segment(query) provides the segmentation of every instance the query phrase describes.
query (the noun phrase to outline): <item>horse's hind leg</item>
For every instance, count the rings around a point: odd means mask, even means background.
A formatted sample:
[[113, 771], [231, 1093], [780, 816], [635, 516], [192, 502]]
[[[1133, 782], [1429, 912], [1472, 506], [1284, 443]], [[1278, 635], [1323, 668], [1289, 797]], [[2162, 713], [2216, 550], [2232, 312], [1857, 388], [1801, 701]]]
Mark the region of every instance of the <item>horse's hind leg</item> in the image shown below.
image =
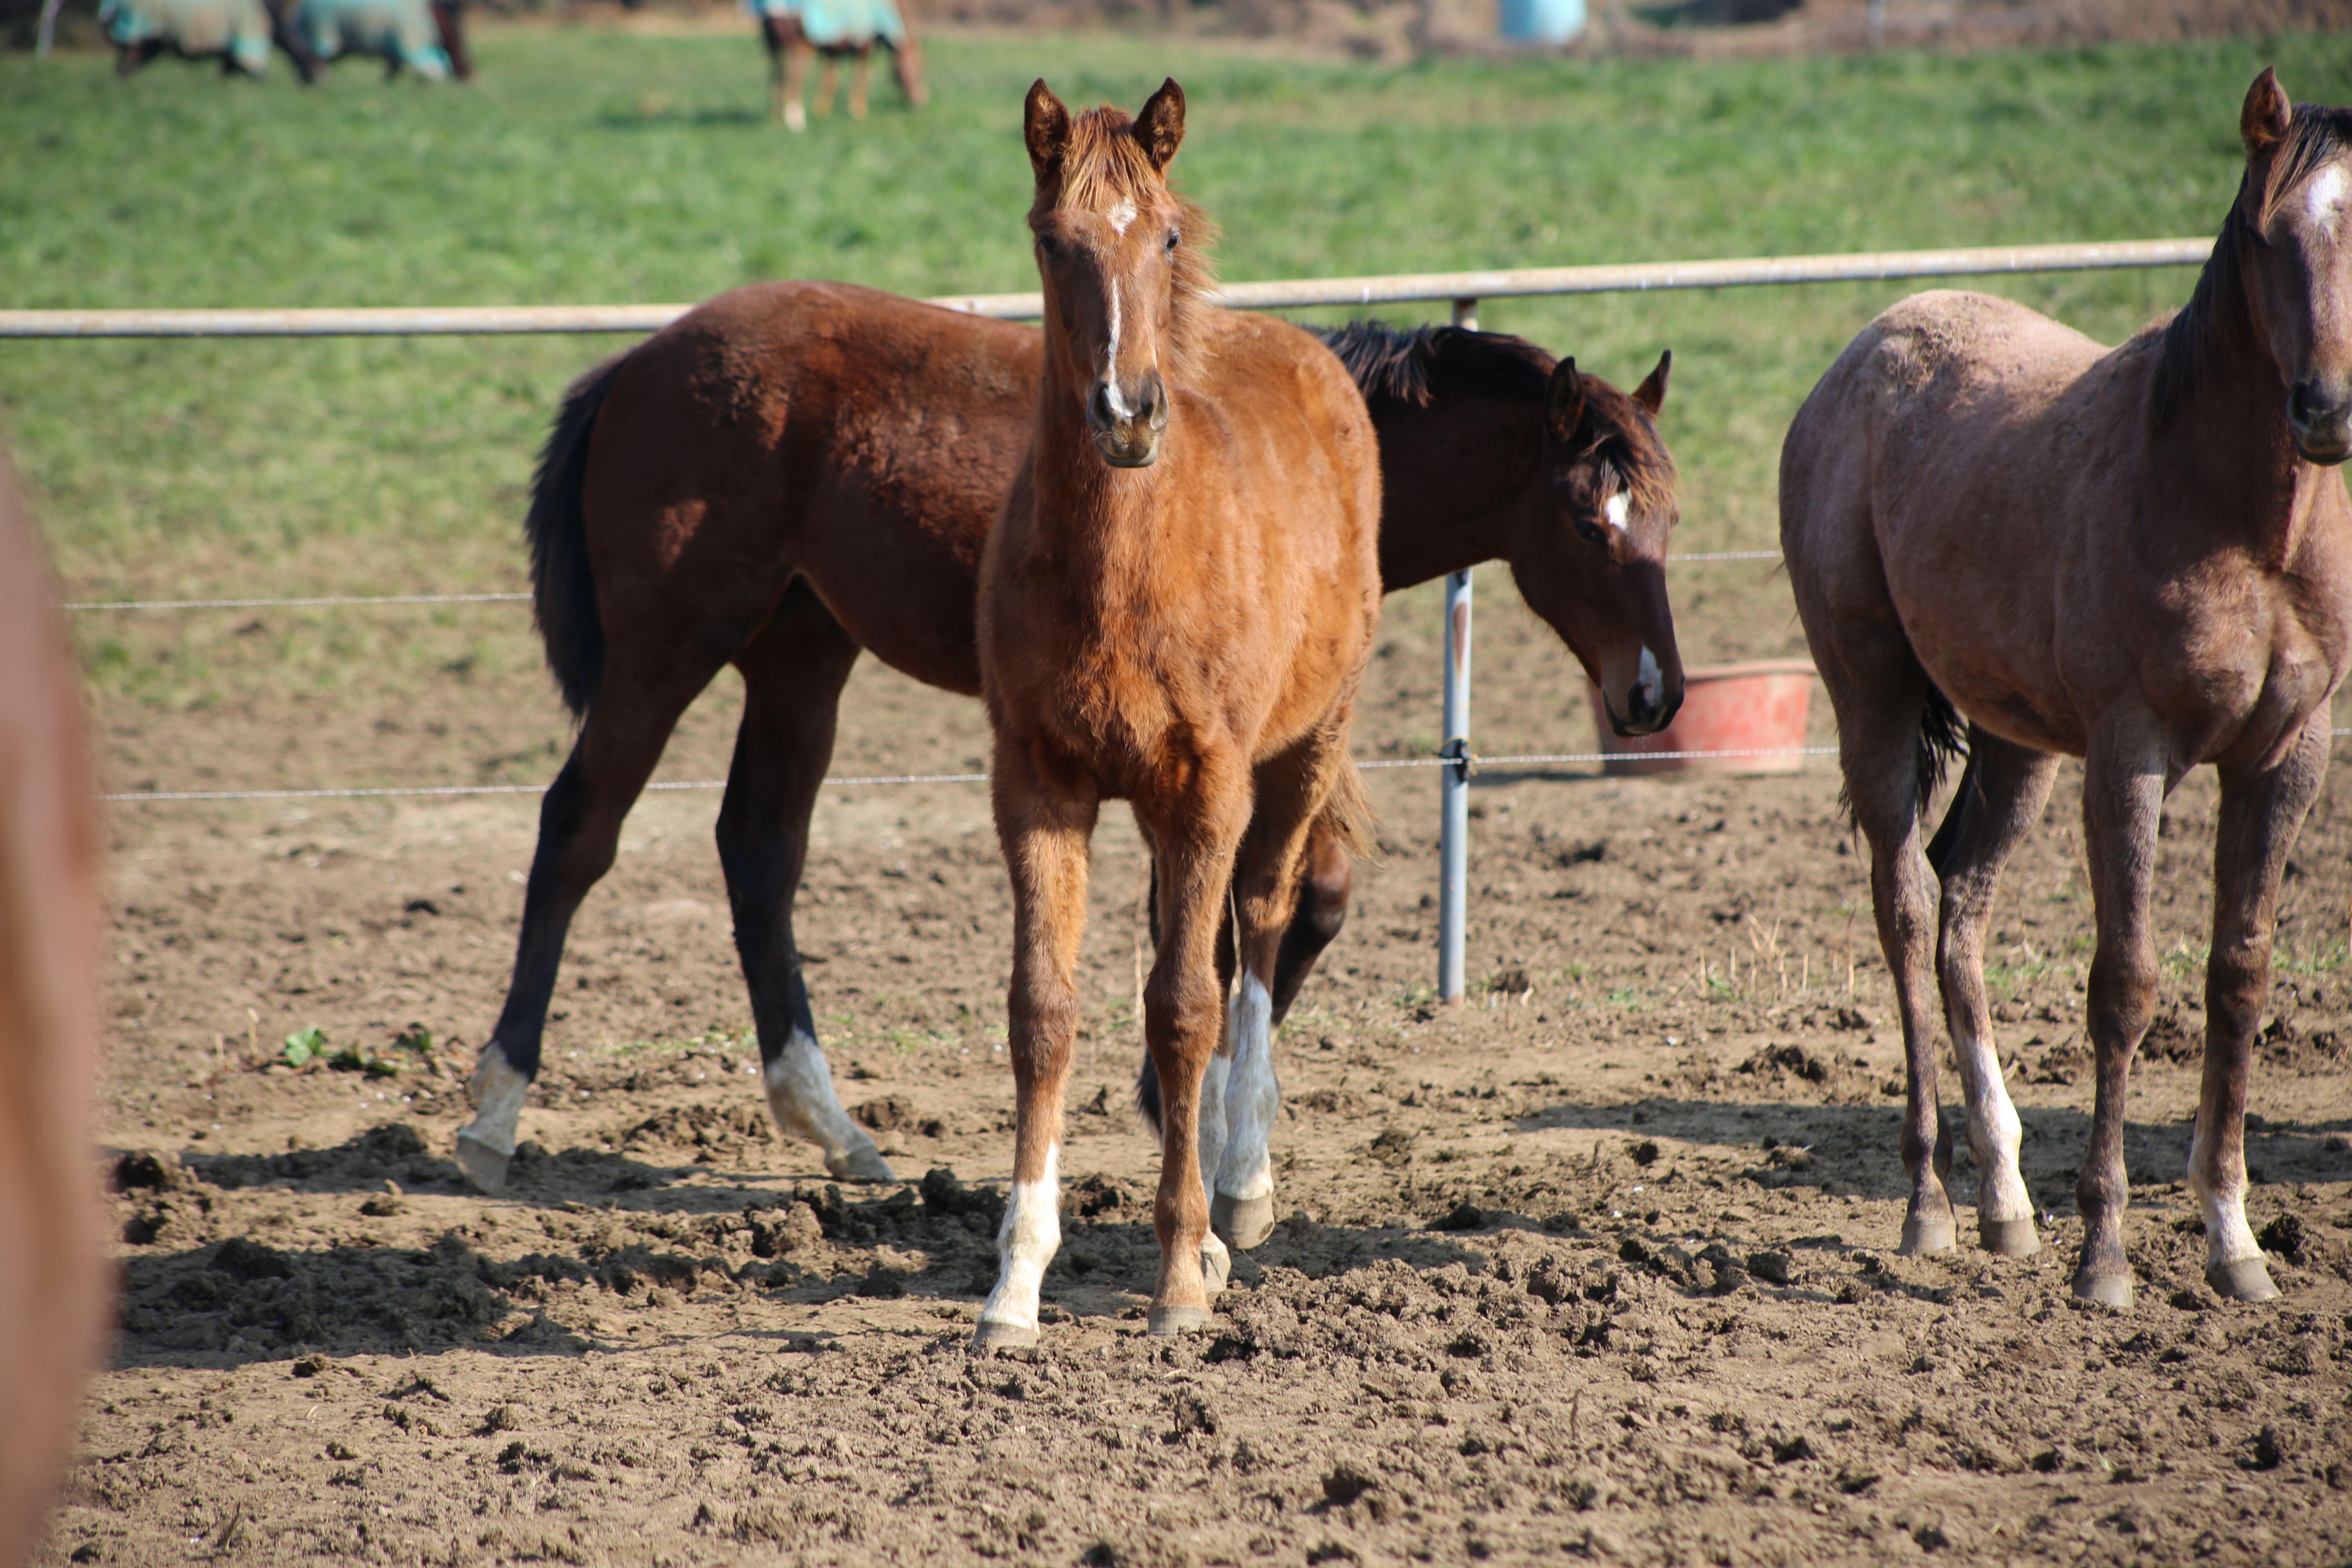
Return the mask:
[[784, 48], [782, 83], [779, 89], [782, 118], [789, 130], [797, 132], [806, 129], [805, 88], [808, 62], [814, 49], [795, 27]]
[[769, 1106], [780, 1130], [819, 1145], [828, 1172], [844, 1179], [887, 1181], [893, 1174], [869, 1136], [843, 1113], [820, 1046], [793, 938], [791, 910], [805, 862], [809, 823], [831, 756], [840, 692], [860, 651], [804, 581], [795, 583], [772, 617], [735, 660], [746, 681], [746, 700], [717, 832], [740, 959], [751, 994]]
[[2224, 773], [2217, 843], [2213, 939], [2207, 977], [2207, 1041], [2200, 1098], [2187, 1178], [2204, 1221], [2208, 1249], [2206, 1279], [2224, 1298], [2259, 1301], [2277, 1295], [2244, 1214], [2243, 1119], [2252, 1042], [2267, 996], [2278, 885], [2287, 854], [2323, 781], [2328, 754], [2327, 717], [2324, 709], [2286, 762], [2268, 773]]
[[1284, 932], [1275, 962], [1272, 992], [1272, 1023], [1278, 1026], [1288, 1014], [1297, 994], [1320, 956], [1344, 925], [1353, 879], [1353, 860], [1327, 820], [1318, 818], [1300, 860], [1295, 910]]
[[838, 66], [833, 56], [827, 54], [821, 57], [819, 64], [819, 76], [814, 106], [814, 113], [820, 117], [830, 117], [838, 80]]
[[502, 1190], [514, 1150], [522, 1101], [540, 1068], [541, 1038], [569, 925], [588, 891], [613, 864], [621, 825], [648, 779], [680, 714], [717, 671], [718, 661], [677, 662], [650, 678], [610, 658], [602, 686], [568, 760], [543, 798], [538, 841], [526, 890], [513, 978], [498, 1023], [478, 1061], [471, 1085], [478, 1114], [457, 1136], [457, 1160], [476, 1186], [493, 1194]]
[[869, 43], [857, 49], [852, 60], [847, 107], [850, 117], [856, 120], [866, 118], [868, 103], [867, 98], [873, 45]]
[[1935, 878], [1923, 851], [1918, 749], [1930, 687], [1898, 634], [1889, 637], [1855, 638], [1825, 656], [1817, 643], [1816, 655], [1837, 712], [1843, 770], [1854, 822], [1871, 846], [1874, 912], [1884, 954], [1894, 981], [1905, 1039], [1907, 1088], [1901, 1152], [1912, 1184], [1899, 1251], [1910, 1255], [1949, 1248], [1957, 1238], [1947, 1186], [1949, 1171], [1948, 1132], [1938, 1122], [1933, 946], [1937, 907]]
[[2028, 1256], [2038, 1247], [2032, 1201], [2019, 1169], [2020, 1121], [2003, 1084], [1981, 971], [1987, 923], [2003, 866], [2047, 803], [2058, 759], [1971, 729], [1968, 771], [1931, 852], [1942, 886], [1937, 964], [1947, 1019], [1966, 1099], [1968, 1137], [1979, 1178], [1978, 1214], [1980, 1242], [1988, 1250], [2004, 1256]]

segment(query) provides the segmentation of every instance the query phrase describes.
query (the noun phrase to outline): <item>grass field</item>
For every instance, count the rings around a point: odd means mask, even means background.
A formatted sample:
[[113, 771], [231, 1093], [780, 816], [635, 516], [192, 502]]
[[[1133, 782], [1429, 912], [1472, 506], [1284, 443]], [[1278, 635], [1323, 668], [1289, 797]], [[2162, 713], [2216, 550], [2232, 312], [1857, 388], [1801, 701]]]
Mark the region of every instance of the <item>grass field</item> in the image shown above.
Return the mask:
[[[912, 292], [1029, 288], [1018, 101], [1040, 73], [1071, 100], [1135, 103], [1167, 72], [1184, 81], [1192, 107], [1182, 182], [1224, 225], [1220, 270], [1231, 279], [2213, 233], [2237, 178], [2236, 106], [2253, 70], [2275, 61], [2298, 99], [2352, 100], [2352, 36], [2054, 51], [1734, 62], [1433, 61], [1401, 68], [1295, 60], [1121, 35], [937, 40], [930, 110], [909, 116], [885, 85], [868, 122], [824, 121], [796, 139], [764, 123], [762, 63], [749, 37], [658, 37], [514, 26], [483, 31], [476, 87], [436, 91], [346, 68], [320, 90], [235, 83], [167, 62], [119, 85], [102, 58], [0, 58], [0, 296], [12, 308], [694, 300], [753, 279], [821, 275]], [[75, 594], [111, 596], [508, 588], [522, 575], [515, 526], [537, 441], [561, 387], [613, 339], [0, 345], [0, 414]], [[1820, 369], [1901, 284], [1490, 304], [1484, 324], [1528, 334], [1622, 382], [1671, 345], [1677, 364], [1666, 432], [1685, 470], [1684, 551], [1768, 545], [1779, 435]], [[240, 662], [317, 680], [382, 677], [417, 658], [529, 662], [534, 652], [510, 617], [477, 639], [462, 612], [442, 621], [333, 627], [253, 659], [234, 649], [232, 621], [84, 627], [94, 676], [116, 692], [181, 704], [221, 700]], [[2186, 296], [2178, 271], [1993, 284], [2110, 340]]]

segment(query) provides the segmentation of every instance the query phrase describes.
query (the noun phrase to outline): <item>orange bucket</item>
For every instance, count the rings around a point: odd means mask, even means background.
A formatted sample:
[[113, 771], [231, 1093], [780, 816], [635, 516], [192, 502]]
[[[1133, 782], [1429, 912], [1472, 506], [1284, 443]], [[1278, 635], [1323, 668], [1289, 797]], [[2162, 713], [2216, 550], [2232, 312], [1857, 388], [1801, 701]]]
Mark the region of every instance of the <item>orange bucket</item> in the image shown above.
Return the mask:
[[[1607, 754], [1603, 773], [1617, 775], [1788, 773], [1801, 771], [1815, 668], [1808, 659], [1782, 659], [1686, 668], [1685, 700], [1671, 726], [1657, 733], [1635, 738], [1614, 734], [1597, 687], [1588, 689], [1601, 751]], [[1651, 754], [1706, 752], [1744, 753], [1726, 756], [1654, 756]]]

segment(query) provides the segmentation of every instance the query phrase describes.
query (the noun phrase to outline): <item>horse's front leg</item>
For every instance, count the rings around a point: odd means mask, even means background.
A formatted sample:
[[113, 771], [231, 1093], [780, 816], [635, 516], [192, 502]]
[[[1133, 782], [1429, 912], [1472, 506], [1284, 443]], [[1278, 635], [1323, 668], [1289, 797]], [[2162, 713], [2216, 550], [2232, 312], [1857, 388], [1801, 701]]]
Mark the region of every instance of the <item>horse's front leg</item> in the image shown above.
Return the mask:
[[1136, 811], [1158, 858], [1160, 944], [1144, 993], [1146, 1041], [1161, 1090], [1161, 1172], [1155, 1206], [1155, 1228], [1162, 1256], [1148, 1322], [1151, 1333], [1165, 1335], [1206, 1326], [1210, 1294], [1222, 1286], [1229, 1263], [1224, 1245], [1212, 1234], [1206, 1183], [1223, 1158], [1225, 1110], [1221, 1091], [1232, 1067], [1225, 1057], [1225, 994], [1219, 982], [1215, 953], [1238, 846], [1249, 817], [1248, 787], [1240, 769], [1205, 765], [1200, 793], [1166, 807], [1139, 800]]
[[781, 98], [782, 119], [788, 129], [796, 132], [804, 131], [807, 123], [805, 89], [808, 63], [814, 49], [795, 25], [786, 42]]
[[2224, 770], [2216, 852], [2214, 925], [2206, 994], [2208, 1033], [2201, 1090], [2187, 1179], [2203, 1218], [2208, 1247], [2206, 1279], [2224, 1298], [2255, 1302], [2277, 1295], [2244, 1213], [2243, 1120], [2252, 1043], [2268, 994], [2278, 887], [2285, 858], [2324, 779], [2329, 748], [2328, 716], [2323, 709], [2282, 765], [2265, 772]]
[[1000, 1276], [980, 1315], [973, 1343], [983, 1348], [1035, 1344], [1043, 1273], [1058, 1247], [1058, 1142], [1065, 1089], [1074, 1058], [1078, 1010], [1075, 972], [1083, 931], [1090, 838], [1098, 808], [1092, 780], [1058, 767], [1050, 780], [1020, 740], [1000, 736], [995, 751], [992, 790], [999, 837], [1011, 879], [1015, 910], [1013, 966], [1008, 1001], [1008, 1044], [1016, 1089], [1014, 1167], [1012, 1194], [999, 1231]]
[[847, 108], [851, 119], [861, 120], [866, 117], [868, 106], [868, 89], [873, 46], [870, 42], [860, 47], [853, 57], [850, 73], [850, 86]]
[[814, 107], [815, 115], [829, 118], [839, 79], [837, 62], [832, 55], [826, 54], [820, 57], [818, 80]]
[[2085, 843], [2095, 900], [2096, 943], [2086, 991], [2086, 1022], [2095, 1052], [2095, 1094], [2090, 1135], [2075, 1188], [2085, 1235], [2072, 1289], [2079, 1296], [2119, 1308], [2129, 1307], [2135, 1289], [2123, 1240], [2123, 1223], [2130, 1194], [2122, 1148], [2129, 1065], [2152, 1019], [2158, 977], [2147, 913], [2158, 823], [2168, 782], [2158, 749], [2139, 736], [2103, 732], [2095, 736], [2085, 759], [2084, 812]]
[[1215, 1234], [1235, 1248], [1252, 1249], [1270, 1236], [1276, 1217], [1269, 1139], [1280, 1109], [1280, 1087], [1271, 1048], [1280, 985], [1279, 957], [1298, 904], [1298, 873], [1309, 838], [1341, 768], [1347, 767], [1344, 719], [1289, 752], [1261, 764], [1256, 773], [1255, 809], [1236, 860], [1233, 883], [1240, 985], [1232, 1004], [1229, 1034], [1230, 1068], [1224, 1088], [1226, 1136], [1221, 1160], [1212, 1168], [1211, 1223]]

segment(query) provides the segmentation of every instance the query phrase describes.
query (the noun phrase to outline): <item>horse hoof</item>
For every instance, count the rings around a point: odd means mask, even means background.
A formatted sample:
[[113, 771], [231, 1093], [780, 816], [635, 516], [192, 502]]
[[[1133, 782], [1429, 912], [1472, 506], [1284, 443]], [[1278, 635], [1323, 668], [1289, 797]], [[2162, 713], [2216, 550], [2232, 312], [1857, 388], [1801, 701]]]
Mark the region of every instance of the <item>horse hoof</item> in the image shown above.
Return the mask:
[[1916, 1256], [1951, 1249], [1957, 1245], [1955, 1223], [1948, 1215], [1935, 1216], [1906, 1215], [1901, 1241], [1896, 1250], [1899, 1256]]
[[1979, 1216], [1979, 1237], [1981, 1247], [1996, 1256], [2020, 1258], [2032, 1256], [2038, 1249], [2039, 1244], [2035, 1223], [2030, 1218], [2012, 1220], [1997, 1220]]
[[870, 1142], [863, 1146], [827, 1157], [824, 1163], [830, 1174], [840, 1180], [867, 1183], [887, 1183], [896, 1179], [890, 1165]]
[[977, 1324], [971, 1342], [972, 1349], [982, 1351], [1031, 1348], [1039, 1344], [1040, 1333], [1036, 1327], [982, 1318]]
[[1214, 1194], [1211, 1208], [1211, 1226], [1213, 1232], [1234, 1248], [1247, 1251], [1262, 1244], [1271, 1234], [1275, 1226], [1275, 1206], [1271, 1195], [1253, 1198], [1234, 1198], [1221, 1192]]
[[2095, 1302], [2120, 1310], [2127, 1310], [2133, 1303], [2134, 1289], [2128, 1273], [2094, 1274], [2086, 1270], [2077, 1270], [2072, 1284], [2073, 1293], [2078, 1298]]
[[785, 125], [791, 132], [804, 132], [807, 124], [807, 117], [805, 110], [801, 105], [794, 104], [787, 107], [783, 117]]
[[505, 1187], [512, 1158], [511, 1153], [500, 1152], [473, 1135], [469, 1130], [461, 1130], [457, 1136], [455, 1152], [457, 1160], [468, 1181], [479, 1191], [489, 1195], [499, 1195]]
[[2205, 1278], [2213, 1290], [2223, 1299], [2246, 1302], [2256, 1302], [2276, 1299], [2281, 1293], [2272, 1279], [2263, 1260], [2256, 1257], [2210, 1264], [2206, 1265]]
[[1157, 1337], [1169, 1337], [1206, 1330], [1211, 1321], [1211, 1314], [1205, 1307], [1169, 1305], [1165, 1306], [1154, 1305], [1150, 1310], [1147, 1326], [1149, 1334]]

